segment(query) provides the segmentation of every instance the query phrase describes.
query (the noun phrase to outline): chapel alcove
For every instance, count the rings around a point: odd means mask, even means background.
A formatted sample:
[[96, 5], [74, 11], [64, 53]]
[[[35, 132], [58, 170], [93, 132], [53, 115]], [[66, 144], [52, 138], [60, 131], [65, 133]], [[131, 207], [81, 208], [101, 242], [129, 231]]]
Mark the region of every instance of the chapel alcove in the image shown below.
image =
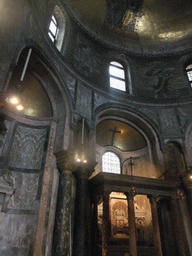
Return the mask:
[[[118, 243], [122, 244], [129, 240], [129, 232], [128, 209], [128, 205], [127, 198], [124, 193], [118, 192], [110, 192], [109, 202], [110, 230], [111, 228], [110, 237], [112, 243]], [[153, 245], [152, 230], [153, 230], [152, 223], [151, 206], [149, 200], [146, 195], [136, 195], [134, 198], [135, 223], [136, 227], [136, 236], [138, 245], [144, 245], [148, 246]], [[103, 213], [103, 204], [101, 201], [98, 205], [98, 235], [99, 241], [101, 241]]]
[[117, 155], [120, 160], [120, 173], [126, 175], [155, 178], [157, 175], [154, 168], [153, 159], [151, 151], [151, 146], [148, 138], [135, 124], [131, 123], [126, 120], [122, 121], [115, 119], [106, 119], [98, 123], [96, 130], [96, 160], [98, 164], [95, 169], [95, 173], [94, 174], [98, 173], [103, 169], [102, 164], [102, 159], [105, 152], [110, 151]]
[[[46, 70], [35, 50], [27, 47], [21, 53], [18, 61], [16, 66], [11, 70], [11, 78], [8, 82], [8, 88], [6, 94], [6, 107], [18, 114], [34, 117], [41, 117], [48, 118], [53, 116], [50, 100], [46, 91], [45, 88], [47, 86], [46, 82], [44, 78]], [[20, 105], [23, 108], [19, 108]]]
[[[54, 99], [55, 96], [59, 97], [57, 85], [53, 78], [52, 74], [42, 59], [42, 55], [37, 52], [34, 48], [26, 47], [21, 52], [16, 65], [10, 71], [4, 89], [3, 108], [1, 109], [3, 114], [4, 124], [1, 128], [3, 137], [1, 141], [0, 150], [0, 228], [4, 234], [2, 242], [4, 244], [7, 255], [12, 255], [12, 247], [17, 249], [22, 255], [28, 255], [33, 250], [35, 250], [35, 234], [41, 233], [42, 231], [38, 221], [39, 216], [48, 213], [54, 216], [55, 207], [54, 206], [56, 198], [52, 202], [52, 210], [51, 205], [47, 205], [45, 212], [41, 207], [41, 200], [43, 185], [47, 186], [46, 188], [49, 193], [55, 193], [57, 188], [56, 186], [58, 177], [58, 173], [53, 152], [55, 140], [50, 141], [50, 137], [55, 138], [56, 128], [60, 126], [61, 118], [58, 118], [58, 122], [57, 127], [52, 120], [54, 115], [56, 119], [57, 105]], [[47, 175], [52, 177], [52, 182], [43, 182]], [[48, 225], [53, 221], [48, 214], [46, 218]], [[52, 85], [55, 85], [54, 94], [50, 94]], [[18, 102], [11, 102], [12, 97], [18, 98]], [[31, 53], [26, 66], [26, 60], [31, 49]], [[17, 109], [18, 104], [22, 104], [23, 109]], [[8, 231], [6, 231], [5, 223], [10, 227]], [[6, 195], [3, 201], [2, 193]], [[49, 154], [50, 160], [47, 159], [47, 154]], [[59, 108], [64, 108], [62, 103]], [[7, 245], [11, 242], [11, 246]]]

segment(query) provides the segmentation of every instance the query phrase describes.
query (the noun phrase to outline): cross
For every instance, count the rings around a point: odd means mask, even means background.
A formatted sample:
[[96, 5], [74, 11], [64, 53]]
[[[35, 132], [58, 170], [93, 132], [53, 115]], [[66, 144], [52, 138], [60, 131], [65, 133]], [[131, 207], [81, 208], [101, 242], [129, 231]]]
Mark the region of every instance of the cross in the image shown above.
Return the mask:
[[111, 144], [110, 143], [111, 147], [114, 143], [115, 132], [116, 133], [121, 133], [121, 131], [119, 131], [118, 132], [117, 127], [115, 127], [114, 130], [110, 129], [108, 130], [114, 133], [112, 133]]
[[131, 156], [130, 159], [129, 165], [131, 168], [131, 176], [133, 176], [132, 170], [133, 172], [132, 168], [134, 164]]

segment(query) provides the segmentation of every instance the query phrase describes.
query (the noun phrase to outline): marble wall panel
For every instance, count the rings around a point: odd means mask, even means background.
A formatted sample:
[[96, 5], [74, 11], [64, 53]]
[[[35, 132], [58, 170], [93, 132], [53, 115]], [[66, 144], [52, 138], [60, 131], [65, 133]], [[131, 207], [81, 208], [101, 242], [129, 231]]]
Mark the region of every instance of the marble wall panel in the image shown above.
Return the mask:
[[161, 109], [159, 112], [159, 114], [161, 126], [162, 131], [164, 138], [168, 138], [181, 137], [181, 130], [178, 121], [175, 109]]
[[41, 167], [46, 136], [47, 130], [46, 128], [38, 129], [22, 126], [18, 125], [20, 126], [17, 126], [15, 134], [11, 148], [8, 165], [11, 167], [30, 169], [40, 169]]
[[89, 119], [90, 121], [91, 117], [91, 109], [90, 107], [92, 103], [92, 94], [91, 90], [90, 90], [82, 84], [80, 82], [78, 85], [77, 95], [76, 110], [76, 112], [79, 114]]
[[105, 103], [109, 102], [109, 100], [107, 98], [100, 94], [96, 93], [94, 93], [94, 110], [101, 105]]
[[38, 187], [39, 178], [39, 174], [30, 173], [26, 173], [12, 172], [11, 176], [13, 183], [14, 189], [15, 191], [11, 198], [8, 205], [8, 209], [30, 210], [35, 211], [37, 210], [37, 203], [36, 199]]
[[37, 216], [33, 215], [32, 216], [28, 215], [9, 214], [0, 212], [0, 231], [1, 229], [0, 238], [0, 255], [4, 255], [15, 256], [17, 255], [28, 256], [29, 251], [30, 247], [33, 242], [36, 229], [35, 230], [37, 220]]

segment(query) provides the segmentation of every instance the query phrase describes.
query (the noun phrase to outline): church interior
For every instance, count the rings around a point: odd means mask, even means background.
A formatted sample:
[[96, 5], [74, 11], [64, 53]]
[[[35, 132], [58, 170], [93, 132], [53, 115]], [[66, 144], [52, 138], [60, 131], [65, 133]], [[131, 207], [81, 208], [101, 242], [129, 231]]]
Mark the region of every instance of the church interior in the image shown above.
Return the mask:
[[0, 26], [1, 30], [0, 51], [0, 256], [192, 256], [192, 1], [188, 0], [27, 0], [0, 0]]

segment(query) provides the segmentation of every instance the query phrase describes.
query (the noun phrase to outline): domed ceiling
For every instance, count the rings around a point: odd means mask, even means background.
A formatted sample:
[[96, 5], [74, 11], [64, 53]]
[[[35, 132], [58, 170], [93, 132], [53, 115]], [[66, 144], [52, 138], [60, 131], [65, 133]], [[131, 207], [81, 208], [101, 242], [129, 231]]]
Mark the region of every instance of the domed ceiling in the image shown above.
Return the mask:
[[192, 1], [190, 0], [140, 0], [66, 0], [68, 8], [73, 16], [88, 32], [101, 39], [116, 45], [118, 44], [123, 48], [140, 52], [162, 51], [166, 51], [166, 45], [172, 45], [169, 51], [177, 48], [182, 45], [186, 47], [186, 39], [191, 37], [192, 31]]

